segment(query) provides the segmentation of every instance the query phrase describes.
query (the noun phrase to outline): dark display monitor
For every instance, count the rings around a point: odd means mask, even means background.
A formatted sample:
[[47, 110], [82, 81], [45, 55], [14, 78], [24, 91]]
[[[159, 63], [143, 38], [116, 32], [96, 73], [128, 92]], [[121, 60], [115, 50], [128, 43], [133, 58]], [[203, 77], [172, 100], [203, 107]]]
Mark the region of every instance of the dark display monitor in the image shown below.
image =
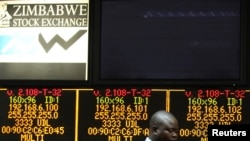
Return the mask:
[[99, 0], [95, 2], [94, 21], [94, 37], [93, 41], [94, 59], [94, 84], [113, 84], [172, 85], [230, 85], [245, 85], [247, 80], [247, 32], [246, 27], [247, 23], [246, 18], [248, 5], [246, 0], [193, 0], [189, 1], [183, 0]]

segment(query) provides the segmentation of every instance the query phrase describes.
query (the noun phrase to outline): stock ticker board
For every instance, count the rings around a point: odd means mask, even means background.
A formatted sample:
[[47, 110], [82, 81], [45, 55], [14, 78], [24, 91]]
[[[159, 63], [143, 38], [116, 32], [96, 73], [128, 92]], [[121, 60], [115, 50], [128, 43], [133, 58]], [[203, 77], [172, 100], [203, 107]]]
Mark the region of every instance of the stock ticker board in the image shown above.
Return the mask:
[[208, 125], [250, 124], [250, 120], [248, 117], [250, 110], [250, 99], [249, 90], [239, 89], [235, 90], [225, 89], [193, 89], [189, 90], [181, 89], [157, 89], [130, 87], [118, 88], [89, 88], [84, 89], [54, 88], [0, 88], [0, 107], [1, 111], [0, 122], [0, 140], [6, 141], [10, 140], [21, 141], [51, 141], [55, 140], [68, 141], [84, 141], [88, 140], [95, 141], [101, 140], [106, 141], [134, 141], [145, 140], [149, 133], [149, 120], [152, 114], [158, 110], [164, 109], [173, 113], [179, 121], [179, 141], [186, 141], [190, 140], [199, 141], [207, 141], [207, 131]]

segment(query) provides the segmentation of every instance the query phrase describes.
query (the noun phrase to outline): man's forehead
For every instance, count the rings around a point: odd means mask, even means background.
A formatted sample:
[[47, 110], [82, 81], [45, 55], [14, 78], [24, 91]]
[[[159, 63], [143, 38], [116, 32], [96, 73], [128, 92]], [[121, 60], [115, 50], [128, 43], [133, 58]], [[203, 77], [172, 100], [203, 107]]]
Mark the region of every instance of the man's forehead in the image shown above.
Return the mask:
[[170, 128], [178, 128], [178, 123], [176, 119], [175, 118], [175, 117], [167, 115], [163, 115], [165, 116], [160, 116], [159, 119], [160, 124], [161, 124]]

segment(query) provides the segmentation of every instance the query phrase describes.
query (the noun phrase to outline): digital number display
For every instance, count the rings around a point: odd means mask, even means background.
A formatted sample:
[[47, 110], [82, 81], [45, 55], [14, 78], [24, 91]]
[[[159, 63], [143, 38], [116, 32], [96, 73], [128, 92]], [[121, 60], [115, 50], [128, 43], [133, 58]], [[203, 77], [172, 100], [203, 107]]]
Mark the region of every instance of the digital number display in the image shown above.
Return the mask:
[[[144, 140], [149, 132], [148, 121], [155, 109], [166, 109], [167, 105], [166, 100], [166, 92], [156, 91], [152, 91], [152, 89], [146, 88], [141, 89], [137, 88], [108, 88], [106, 89], [95, 89], [87, 94], [80, 94], [80, 105], [79, 120], [79, 129], [80, 133], [79, 134], [79, 141], [90, 140], [122, 141], [127, 141]], [[89, 105], [92, 100], [91, 106]], [[85, 116], [90, 115], [87, 117]]]
[[46, 141], [58, 139], [63, 140], [73, 141], [75, 136], [75, 110], [76, 105], [75, 92], [62, 91], [62, 89], [55, 88], [51, 89], [45, 88], [19, 88], [17, 89], [1, 89], [0, 94], [1, 107], [0, 126], [1, 130], [0, 140], [32, 141]]
[[0, 123], [0, 140], [33, 141], [50, 141], [54, 140], [71, 141], [99, 140], [110, 141], [131, 141], [144, 140], [149, 134], [149, 119], [155, 111], [164, 109], [173, 113], [177, 118], [179, 122], [179, 140], [182, 141], [194, 140], [199, 141], [207, 141], [207, 131], [208, 125], [214, 125], [249, 124], [250, 120], [248, 116], [250, 109], [248, 105], [250, 102], [250, 91], [242, 89], [193, 89], [189, 90], [181, 89], [162, 89], [140, 88], [135, 87], [113, 88], [100, 88], [86, 89], [80, 88], [76, 89], [58, 88], [6, 88], [0, 89], [0, 106], [1, 110]]
[[171, 104], [170, 110], [173, 114], [177, 116], [180, 126], [180, 139], [184, 141], [185, 140], [189, 140], [193, 138], [197, 138], [196, 141], [208, 141], [207, 134], [208, 125], [220, 125], [243, 124], [250, 124], [250, 119], [248, 118], [248, 114], [250, 110], [249, 104], [250, 100], [248, 91], [240, 89], [241, 90], [236, 90], [222, 89], [224, 90], [216, 89], [199, 89], [197, 90], [187, 90], [184, 92], [171, 92], [170, 100], [171, 99], [170, 106]]

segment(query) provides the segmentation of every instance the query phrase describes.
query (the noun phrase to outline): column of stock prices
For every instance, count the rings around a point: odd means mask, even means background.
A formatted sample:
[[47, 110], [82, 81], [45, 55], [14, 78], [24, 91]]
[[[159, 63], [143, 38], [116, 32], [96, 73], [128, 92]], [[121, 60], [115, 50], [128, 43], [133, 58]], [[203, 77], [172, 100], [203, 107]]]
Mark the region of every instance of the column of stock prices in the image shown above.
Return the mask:
[[94, 88], [88, 89], [78, 88], [74, 89], [60, 88], [28, 88], [0, 89], [0, 107], [1, 111], [0, 122], [0, 140], [31, 141], [52, 141], [56, 140], [67, 141], [96, 141], [100, 140], [107, 141], [130, 141], [145, 140], [149, 133], [149, 120], [151, 116], [155, 111], [164, 109], [173, 113], [179, 121], [179, 141], [186, 141], [190, 140], [201, 141], [207, 141], [207, 129], [210, 124], [228, 125], [235, 124], [249, 124], [250, 120], [248, 116], [250, 112], [250, 91], [246, 90], [214, 89], [193, 89], [189, 90], [183, 89], [153, 89], [149, 88], [125, 87], [123, 88]]

